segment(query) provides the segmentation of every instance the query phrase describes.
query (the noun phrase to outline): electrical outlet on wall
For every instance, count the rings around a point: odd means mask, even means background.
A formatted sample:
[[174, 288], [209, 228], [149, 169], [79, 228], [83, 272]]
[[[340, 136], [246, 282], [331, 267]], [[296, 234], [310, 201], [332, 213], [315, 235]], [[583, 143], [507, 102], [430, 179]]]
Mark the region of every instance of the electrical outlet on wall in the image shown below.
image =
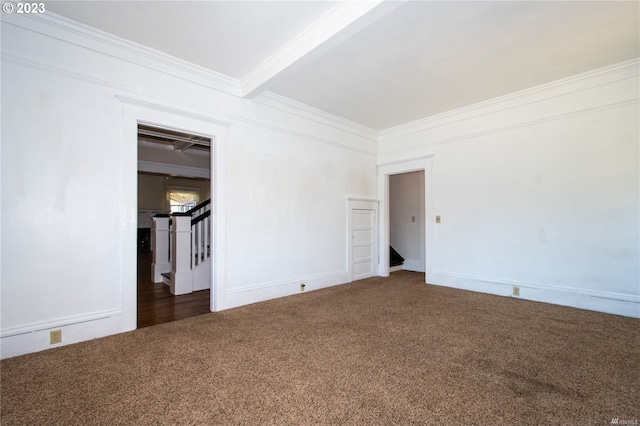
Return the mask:
[[62, 334], [61, 330], [52, 330], [54, 331], [50, 331], [50, 344], [54, 344], [61, 343], [62, 339]]

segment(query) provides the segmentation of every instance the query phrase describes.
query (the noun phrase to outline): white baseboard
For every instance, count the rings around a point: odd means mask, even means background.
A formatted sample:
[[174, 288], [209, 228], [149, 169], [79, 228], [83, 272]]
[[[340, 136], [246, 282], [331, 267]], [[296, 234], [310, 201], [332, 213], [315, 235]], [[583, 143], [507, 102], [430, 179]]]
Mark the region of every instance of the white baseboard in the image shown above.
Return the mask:
[[[0, 358], [4, 359], [85, 341], [125, 332], [135, 329], [135, 323], [133, 328], [127, 328], [124, 324], [123, 315], [118, 315], [72, 323], [55, 321], [40, 324], [35, 328], [19, 333], [5, 333], [0, 340]], [[50, 334], [51, 330], [61, 330], [62, 342], [58, 344], [50, 344]]]
[[[535, 283], [493, 280], [482, 277], [476, 277], [468, 275], [443, 272], [438, 271], [428, 275], [427, 282], [436, 285], [522, 299], [570, 307], [635, 318], [640, 318], [640, 296], [628, 294], [580, 289], [566, 286], [553, 286]], [[514, 295], [514, 287], [518, 288], [519, 295]]]
[[300, 284], [304, 284], [304, 292], [307, 292], [337, 285], [348, 283], [348, 273], [346, 270], [312, 276], [300, 277], [295, 279], [278, 282], [263, 283], [250, 286], [239, 287], [230, 289], [226, 292], [225, 305], [222, 309], [227, 309], [278, 298], [302, 293]]
[[395, 266], [389, 267], [389, 273], [390, 273], [403, 270], [403, 265], [399, 265]]

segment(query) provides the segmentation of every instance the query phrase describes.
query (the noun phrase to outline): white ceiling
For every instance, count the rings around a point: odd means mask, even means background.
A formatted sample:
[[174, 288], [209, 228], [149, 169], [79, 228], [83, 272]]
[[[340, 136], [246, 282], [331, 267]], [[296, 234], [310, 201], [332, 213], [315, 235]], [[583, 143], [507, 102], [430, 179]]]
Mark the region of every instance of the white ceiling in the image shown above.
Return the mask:
[[343, 2], [305, 1], [168, 1], [86, 2], [46, 2], [48, 10], [236, 79], [244, 96], [251, 98], [266, 90], [375, 129], [381, 130], [449, 110], [627, 60], [640, 57], [640, 1], [359, 1]]

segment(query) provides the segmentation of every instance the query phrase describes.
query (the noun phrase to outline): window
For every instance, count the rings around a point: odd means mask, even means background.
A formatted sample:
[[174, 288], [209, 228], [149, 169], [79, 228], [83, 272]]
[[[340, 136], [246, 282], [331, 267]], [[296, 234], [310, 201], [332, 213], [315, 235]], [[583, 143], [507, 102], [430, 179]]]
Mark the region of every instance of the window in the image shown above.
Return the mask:
[[197, 189], [179, 188], [167, 188], [167, 195], [171, 213], [178, 213], [185, 212], [196, 206], [199, 202], [199, 192]]

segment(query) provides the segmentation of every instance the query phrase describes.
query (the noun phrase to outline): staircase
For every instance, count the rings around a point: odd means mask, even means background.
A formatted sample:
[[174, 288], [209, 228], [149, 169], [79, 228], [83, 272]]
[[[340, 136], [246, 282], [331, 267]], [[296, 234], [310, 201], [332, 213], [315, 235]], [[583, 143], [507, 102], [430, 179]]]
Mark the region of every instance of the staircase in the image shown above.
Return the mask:
[[390, 262], [390, 268], [396, 268], [392, 270], [401, 270], [405, 260], [393, 247], [389, 246], [390, 250], [390, 254], [389, 258]]
[[207, 200], [184, 213], [164, 214], [154, 215], [152, 227], [152, 248], [153, 252], [152, 273], [152, 282], [157, 283], [162, 282], [169, 286], [172, 294], [177, 295], [187, 294], [196, 291], [209, 289], [211, 280], [211, 201]]

